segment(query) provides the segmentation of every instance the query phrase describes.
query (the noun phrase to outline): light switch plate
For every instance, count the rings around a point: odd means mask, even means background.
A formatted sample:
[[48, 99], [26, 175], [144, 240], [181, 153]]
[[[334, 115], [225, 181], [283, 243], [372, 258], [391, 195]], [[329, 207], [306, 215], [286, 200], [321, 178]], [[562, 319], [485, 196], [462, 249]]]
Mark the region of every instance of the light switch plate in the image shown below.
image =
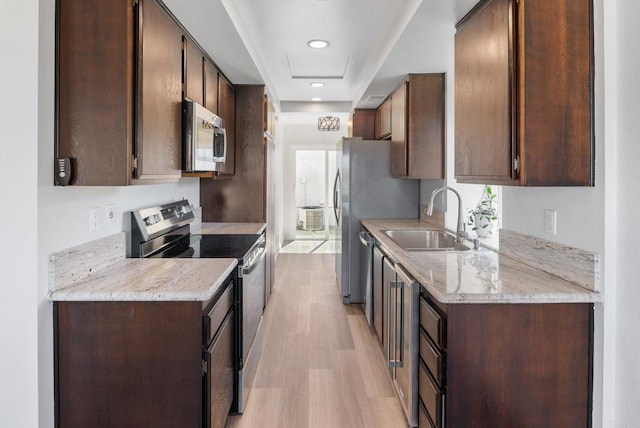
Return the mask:
[[96, 207], [92, 207], [89, 211], [89, 229], [91, 232], [96, 231], [100, 229], [100, 208]]
[[556, 235], [557, 231], [557, 211], [553, 210], [545, 209], [544, 212], [544, 232], [551, 235]]

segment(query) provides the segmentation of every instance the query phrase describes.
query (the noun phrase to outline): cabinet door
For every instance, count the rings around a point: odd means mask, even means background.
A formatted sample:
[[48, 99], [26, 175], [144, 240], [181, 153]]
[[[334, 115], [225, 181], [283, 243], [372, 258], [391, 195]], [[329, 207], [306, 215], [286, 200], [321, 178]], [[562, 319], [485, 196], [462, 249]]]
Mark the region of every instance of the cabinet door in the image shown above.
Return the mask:
[[384, 331], [383, 320], [383, 279], [382, 277], [383, 273], [382, 269], [383, 263], [383, 254], [378, 248], [374, 246], [373, 253], [373, 300], [374, 322], [374, 326], [376, 334], [380, 343], [382, 343]]
[[374, 138], [376, 139], [380, 139], [381, 135], [381, 109], [379, 108], [375, 110], [374, 119]]
[[407, 160], [409, 155], [407, 145], [408, 144], [406, 130], [407, 94], [408, 86], [407, 82], [403, 82], [392, 94], [391, 99], [391, 174], [395, 177], [406, 177], [408, 174], [408, 169]]
[[218, 70], [210, 61], [205, 59], [204, 62], [204, 106], [210, 111], [218, 115]]
[[219, 177], [231, 176], [235, 175], [235, 91], [229, 82], [219, 73], [218, 80], [218, 115], [225, 120], [227, 143], [227, 155], [224, 167], [219, 173]]
[[520, 123], [518, 127], [520, 155], [521, 159], [520, 184], [531, 186], [559, 185], [566, 186], [593, 186], [593, 156], [594, 152], [593, 121], [593, 45], [593, 35], [592, 10], [594, 2], [590, 0], [556, 0], [550, 7], [534, 1], [518, 2], [519, 35], [518, 58], [518, 76], [520, 80], [518, 100]]
[[142, 302], [88, 301], [84, 302], [55, 302], [54, 311], [55, 338], [54, 348], [56, 364], [55, 382], [56, 392], [56, 427], [200, 427], [202, 423], [202, 357], [203, 353], [202, 332], [202, 302]]
[[140, 2], [139, 26], [138, 73], [138, 119], [136, 146], [137, 161], [136, 178], [143, 179], [161, 179], [169, 177], [179, 178], [181, 173], [181, 114], [182, 92], [182, 31], [156, 0], [145, 0]]
[[234, 328], [234, 313], [233, 308], [227, 315], [220, 327], [217, 335], [206, 354], [207, 374], [206, 402], [204, 419], [206, 428], [224, 428], [231, 408], [234, 396]]
[[455, 177], [462, 181], [497, 182], [510, 183], [516, 178], [512, 167], [515, 150], [515, 119], [514, 98], [515, 88], [513, 84], [514, 68], [514, 40], [513, 36], [514, 14], [513, 0], [489, 0], [469, 18], [460, 24], [455, 36]]
[[421, 179], [444, 179], [445, 173], [445, 73], [430, 73], [428, 74], [409, 74], [407, 97], [406, 129], [407, 147], [407, 177]]
[[184, 35], [184, 53], [185, 57], [184, 61], [185, 73], [185, 85], [184, 92], [186, 97], [200, 104], [204, 104], [203, 99], [203, 53], [193, 41]]
[[391, 98], [387, 98], [380, 106], [379, 109], [380, 113], [379, 114], [380, 120], [379, 118], [380, 125], [378, 139], [383, 139], [388, 138], [391, 134], [392, 123], [391, 122]]
[[134, 69], [134, 3], [124, 1], [90, 2], [75, 0], [59, 0], [57, 4], [57, 47], [56, 51], [57, 117], [56, 152], [58, 156], [74, 158], [74, 179], [72, 184], [85, 186], [92, 185], [116, 186], [129, 184], [132, 170], [131, 165], [134, 136], [134, 95], [133, 91]]
[[352, 137], [360, 137], [366, 140], [371, 140], [375, 139], [375, 127], [374, 123], [375, 119], [375, 110], [363, 109], [356, 109], [353, 114], [352, 121]]

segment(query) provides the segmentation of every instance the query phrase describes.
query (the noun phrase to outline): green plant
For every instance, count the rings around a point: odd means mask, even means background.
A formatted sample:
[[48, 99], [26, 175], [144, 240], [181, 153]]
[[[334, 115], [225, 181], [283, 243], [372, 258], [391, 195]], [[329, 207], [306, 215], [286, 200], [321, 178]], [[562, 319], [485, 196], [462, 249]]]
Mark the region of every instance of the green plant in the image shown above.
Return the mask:
[[468, 211], [467, 225], [473, 226], [472, 230], [476, 231], [480, 228], [487, 229], [491, 226], [491, 222], [498, 220], [497, 213], [496, 202], [496, 195], [490, 186], [485, 186], [480, 200], [474, 209]]

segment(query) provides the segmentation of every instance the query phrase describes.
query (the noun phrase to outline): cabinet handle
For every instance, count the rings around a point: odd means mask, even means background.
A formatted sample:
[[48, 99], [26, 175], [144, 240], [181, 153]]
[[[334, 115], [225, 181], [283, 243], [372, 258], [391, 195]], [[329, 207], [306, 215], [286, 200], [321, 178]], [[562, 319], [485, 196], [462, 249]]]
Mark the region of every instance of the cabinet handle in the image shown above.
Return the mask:
[[390, 336], [391, 321], [391, 306], [392, 308], [391, 301], [391, 286], [392, 282], [388, 282], [387, 285], [387, 326], [385, 334], [386, 334], [386, 339], [385, 343], [386, 343], [385, 349], [386, 357], [386, 364], [388, 368], [392, 368], [390, 357], [390, 341], [391, 335]]
[[404, 291], [404, 282], [398, 282], [397, 286], [400, 291], [400, 303], [399, 312], [398, 316], [400, 321], [400, 328], [396, 334], [399, 335], [399, 344], [398, 353], [395, 355], [400, 357], [396, 362], [396, 367], [403, 367], [404, 359], [404, 339], [405, 317], [404, 311], [405, 307], [404, 302], [405, 295]]
[[[402, 331], [403, 327], [402, 308], [398, 312], [398, 295], [397, 290], [402, 288], [403, 282], [391, 281], [387, 283], [387, 327], [386, 354], [387, 368], [402, 367], [402, 361], [396, 359], [399, 355], [402, 359], [402, 349], [399, 353], [398, 344], [399, 339], [402, 347], [403, 343]], [[393, 343], [394, 351], [393, 360], [391, 357], [391, 348], [392, 344], [390, 343], [391, 335], [391, 320], [394, 319], [394, 330], [395, 334]], [[394, 292], [394, 298], [392, 303], [391, 296], [392, 289]], [[400, 298], [403, 304], [403, 294], [401, 291]], [[400, 326], [400, 330], [398, 330], [398, 326]], [[400, 334], [400, 340], [398, 337]]]

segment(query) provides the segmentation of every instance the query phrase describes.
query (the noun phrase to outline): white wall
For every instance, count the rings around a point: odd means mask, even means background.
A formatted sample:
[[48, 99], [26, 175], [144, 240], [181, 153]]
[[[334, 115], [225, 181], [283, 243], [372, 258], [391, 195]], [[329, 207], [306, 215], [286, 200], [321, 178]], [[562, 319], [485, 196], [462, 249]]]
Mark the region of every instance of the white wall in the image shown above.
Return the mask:
[[[38, 171], [37, 206], [38, 243], [37, 255], [34, 253], [32, 272], [37, 272], [37, 288], [35, 279], [31, 286], [37, 293], [37, 299], [31, 310], [37, 307], [38, 323], [38, 363], [40, 427], [53, 427], [54, 420], [53, 387], [53, 371], [52, 304], [47, 300], [48, 286], [48, 258], [50, 254], [72, 246], [91, 241], [127, 229], [125, 220], [126, 212], [144, 206], [186, 198], [195, 205], [199, 206], [199, 182], [197, 178], [183, 179], [178, 183], [173, 184], [118, 187], [53, 187], [54, 111], [54, 0], [40, 0], [39, 99], [37, 103], [39, 116], [37, 164], [30, 169]], [[108, 229], [103, 221], [101, 231], [89, 232], [89, 208], [96, 207], [103, 209], [108, 203], [116, 206], [116, 222]], [[12, 109], [16, 111], [29, 111], [37, 102], [29, 102], [24, 108]], [[1, 39], [16, 42], [16, 36], [8, 36]], [[29, 116], [28, 125], [33, 125], [33, 118]], [[12, 22], [21, 22], [10, 14]], [[36, 195], [35, 189], [29, 193]], [[20, 2], [11, 2], [12, 6]], [[22, 49], [30, 50], [28, 46]], [[20, 159], [26, 158], [21, 154]]]
[[2, 202], [5, 206], [0, 211], [0, 222], [2, 226], [3, 244], [0, 248], [0, 285], [2, 292], [0, 303], [0, 341], [2, 348], [0, 355], [0, 427], [36, 427], [38, 423], [38, 349], [37, 276], [36, 263], [38, 243], [37, 226], [37, 181], [38, 173], [37, 152], [38, 130], [36, 125], [37, 119], [38, 88], [37, 84], [38, 66], [38, 0], [13, 1], [9, 0], [0, 0], [0, 50], [2, 61], [0, 65], [0, 145], [2, 152], [2, 167], [0, 173], [2, 184]]
[[640, 395], [640, 311], [637, 306], [640, 301], [640, 288], [638, 284], [640, 277], [640, 245], [640, 229], [637, 221], [640, 210], [640, 193], [637, 186], [640, 181], [640, 80], [640, 58], [637, 41], [640, 36], [640, 30], [637, 19], [640, 15], [640, 4], [634, 0], [617, 0], [618, 72], [617, 76], [618, 94], [618, 157], [617, 170], [618, 174], [617, 187], [619, 197], [617, 207], [618, 250], [617, 255], [617, 297], [615, 310], [617, 331], [616, 340], [615, 385], [615, 414], [614, 427], [640, 427], [640, 407], [637, 402]]

